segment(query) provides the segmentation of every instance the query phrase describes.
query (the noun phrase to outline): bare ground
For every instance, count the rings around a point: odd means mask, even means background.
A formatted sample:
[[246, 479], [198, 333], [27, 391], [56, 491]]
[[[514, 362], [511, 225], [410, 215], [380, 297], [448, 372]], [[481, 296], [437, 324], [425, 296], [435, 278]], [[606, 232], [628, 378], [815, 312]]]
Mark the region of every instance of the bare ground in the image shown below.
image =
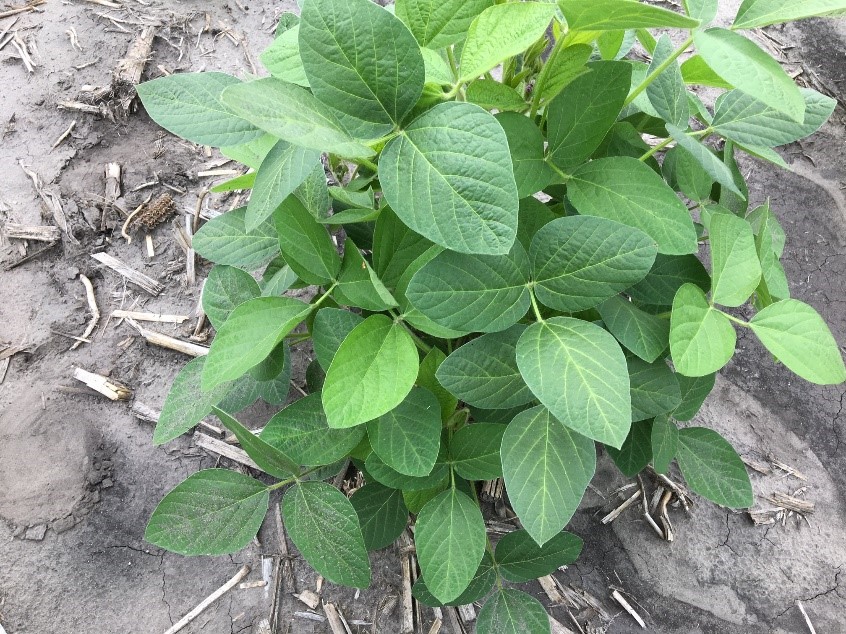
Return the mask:
[[[187, 437], [161, 448], [152, 447], [150, 426], [131, 416], [127, 405], [95, 396], [63, 393], [58, 386], [80, 386], [71, 378], [74, 366], [112, 376], [131, 387], [137, 400], [159, 407], [185, 356], [146, 345], [129, 327], [105, 318], [116, 307], [189, 315], [199, 300], [199, 284], [186, 284], [185, 259], [168, 223], [152, 232], [157, 256], [148, 259], [140, 232], [129, 246], [119, 235], [122, 212], [107, 208], [105, 233], [100, 231], [107, 162], [123, 166], [121, 208], [131, 210], [150, 193], [172, 193], [181, 212], [192, 213], [198, 192], [214, 180], [196, 177], [216, 157], [161, 132], [142, 111], [116, 123], [88, 114], [58, 110], [57, 103], [79, 97], [84, 87], [108, 85], [111, 70], [145, 22], [160, 25], [145, 77], [168, 71], [221, 70], [244, 76], [271, 38], [276, 16], [295, 2], [124, 1], [121, 11], [97, 4], [48, 2], [37, 12], [20, 14], [11, 29], [34, 46], [35, 73], [28, 74], [11, 45], [0, 53], [0, 223], [55, 224], [19, 162], [40, 175], [46, 190], [60, 197], [72, 236], [33, 260], [0, 275], [0, 340], [28, 348], [12, 357], [0, 390], [0, 623], [8, 633], [163, 632], [246, 563], [253, 567], [248, 580], [263, 579], [262, 555], [278, 555], [276, 525], [268, 520], [257, 543], [231, 557], [185, 558], [160, 551], [143, 541], [144, 524], [160, 498], [187, 475], [216, 463], [216, 457], [196, 448]], [[818, 632], [842, 632], [846, 589], [840, 569], [846, 561], [846, 475], [844, 389], [811, 387], [776, 365], [753, 339], [740, 335], [737, 354], [699, 420], [723, 433], [750, 459], [764, 460], [770, 455], [798, 470], [805, 480], [778, 471], [752, 474], [759, 509], [771, 506], [764, 496], [808, 487], [803, 496], [816, 504], [807, 522], [791, 516], [784, 525], [754, 526], [746, 514], [733, 514], [707, 503], [696, 504], [690, 517], [674, 509], [675, 542], [660, 542], [634, 509], [607, 526], [598, 519], [619, 503], [612, 491], [624, 482], [604, 458], [594, 485], [570, 527], [586, 541], [583, 559], [555, 576], [564, 584], [593, 594], [611, 618], [608, 633], [643, 631], [610, 598], [610, 587], [622, 588], [651, 631], [665, 633], [809, 632], [796, 601], [801, 601]], [[812, 140], [784, 149], [792, 174], [754, 161], [744, 163], [756, 204], [769, 197], [788, 234], [786, 266], [795, 296], [818, 308], [840, 342], [846, 341], [846, 206], [841, 188], [846, 181], [846, 154], [842, 108]], [[846, 27], [811, 20], [800, 27], [772, 30], [773, 37], [791, 45], [784, 54], [806, 70], [802, 77], [844, 99]], [[383, 615], [384, 599], [399, 595], [400, 567], [395, 548], [373, 556], [374, 586], [360, 594], [323, 584], [323, 599], [338, 602], [348, 620], [376, 625], [351, 625], [353, 632], [399, 632], [396, 607]], [[234, 589], [183, 631], [211, 633], [258, 632], [272, 610], [272, 588]], [[160, 297], [153, 298], [89, 258], [93, 251], [106, 251], [167, 285]], [[329, 633], [327, 624], [294, 616], [307, 608], [285, 591], [281, 604], [279, 632]], [[89, 319], [80, 272], [92, 279], [103, 318], [90, 343], [68, 350]], [[18, 239], [0, 243], [0, 261], [4, 266], [23, 257]], [[296, 589], [315, 588], [314, 574], [296, 558]], [[582, 625], [603, 626], [592, 610], [569, 609]], [[567, 627], [575, 628], [564, 605], [549, 606], [552, 614]], [[186, 338], [194, 323], [156, 328]], [[212, 208], [228, 209], [234, 201], [219, 197], [206, 200]], [[297, 358], [294, 380], [302, 384], [305, 358]], [[50, 150], [73, 120], [78, 121], [69, 138]], [[67, 31], [74, 28], [82, 50], [73, 48]], [[547, 606], [551, 600], [537, 586], [530, 587]], [[136, 192], [130, 190], [152, 180], [162, 184]], [[257, 407], [252, 413], [257, 422], [269, 411]], [[0, 33], [9, 25], [15, 17], [0, 20]], [[30, 241], [28, 255], [43, 246]]]

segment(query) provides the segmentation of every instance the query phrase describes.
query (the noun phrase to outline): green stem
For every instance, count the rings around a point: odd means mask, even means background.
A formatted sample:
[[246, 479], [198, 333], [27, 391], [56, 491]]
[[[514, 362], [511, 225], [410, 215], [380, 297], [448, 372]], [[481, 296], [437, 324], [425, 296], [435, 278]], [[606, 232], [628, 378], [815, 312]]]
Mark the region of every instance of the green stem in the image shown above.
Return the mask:
[[317, 308], [330, 296], [334, 289], [338, 286], [338, 282], [334, 281], [330, 287], [325, 292], [316, 302], [314, 302], [312, 306], [315, 308]]
[[[749, 323], [733, 316], [725, 312], [718, 309], [715, 309], [726, 317], [731, 321], [736, 323], [744, 327], [749, 327]], [[713, 309], [713, 304], [712, 307]]]
[[427, 355], [432, 350], [432, 346], [424, 342], [419, 337], [404, 321], [401, 316], [397, 314], [394, 310], [388, 310], [389, 314], [393, 317], [396, 322], [401, 324], [403, 327], [411, 337], [417, 347]]
[[629, 105], [638, 96], [665, 70], [688, 48], [693, 41], [693, 36], [691, 35], [663, 62], [653, 71], [648, 74], [641, 83], [632, 91], [624, 102], [624, 106]]
[[[673, 137], [669, 137], [650, 149], [637, 160], [644, 161], [651, 157], [656, 153], [666, 147], [674, 141]], [[713, 127], [709, 127], [702, 130], [686, 133], [686, 136], [697, 139], [705, 137], [711, 134], [713, 131]]]
[[[530, 111], [530, 119], [534, 120], [539, 109], [541, 93], [548, 75], [547, 69], [549, 65], [545, 65], [539, 76], [533, 88], [533, 93]], [[564, 38], [563, 34], [556, 42], [547, 60], [554, 61], [560, 49], [563, 46]]]
[[458, 66], [455, 59], [453, 47], [449, 46], [446, 50], [447, 52], [447, 56], [451, 71], [456, 81], [459, 79]]
[[359, 158], [355, 160], [362, 166], [366, 167], [375, 173], [378, 173], [378, 168], [377, 164], [367, 159], [363, 158]]
[[545, 160], [545, 162], [549, 167], [566, 181], [570, 179], [572, 176], [563, 171], [551, 162], [548, 156]]
[[545, 321], [542, 316], [534, 293], [533, 288], [529, 287], [532, 307], [538, 322], [542, 323]]
[[267, 491], [275, 490], [298, 481], [303, 477], [312, 473], [323, 467], [313, 467], [304, 471], [298, 475], [281, 481], [267, 487]]

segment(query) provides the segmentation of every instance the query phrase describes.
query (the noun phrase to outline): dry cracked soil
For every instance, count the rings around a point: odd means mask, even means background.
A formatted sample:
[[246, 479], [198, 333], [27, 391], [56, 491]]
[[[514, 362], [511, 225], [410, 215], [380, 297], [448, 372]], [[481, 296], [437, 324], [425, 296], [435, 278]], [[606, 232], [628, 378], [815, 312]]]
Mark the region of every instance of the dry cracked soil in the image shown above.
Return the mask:
[[[268, 519], [255, 543], [233, 556], [186, 558], [162, 551], [142, 540], [146, 520], [163, 494], [188, 475], [221, 459], [196, 447], [188, 436], [163, 447], [153, 447], [150, 424], [133, 417], [128, 404], [81, 392], [73, 368], [101, 373], [129, 385], [136, 400], [160, 408], [172, 378], [186, 360], [182, 354], [148, 345], [128, 325], [107, 317], [116, 308], [193, 315], [201, 285], [187, 283], [184, 254], [169, 222], [151, 232], [156, 255], [149, 258], [140, 232], [130, 245], [119, 236], [123, 210], [132, 210], [148, 195], [172, 194], [180, 217], [193, 212], [199, 192], [215, 180], [197, 173], [219, 167], [219, 156], [168, 135], [153, 124], [141, 109], [119, 120], [56, 107], [110, 83], [112, 69], [145, 25], [157, 29], [144, 78], [180, 71], [219, 70], [246, 77], [270, 40], [279, 13], [296, 8], [294, 1], [105, 0], [100, 3], [50, 0], [31, 11], [0, 19], [0, 32], [17, 32], [36, 64], [29, 73], [12, 44], [0, 52], [0, 223], [56, 224], [50, 202], [59, 200], [70, 231], [55, 246], [0, 275], [0, 341], [24, 348], [0, 364], [0, 623], [8, 634], [161, 633], [248, 563], [252, 570], [246, 581], [271, 580], [270, 585], [233, 589], [182, 631], [189, 633], [264, 632], [274, 604], [273, 574], [280, 551], [276, 523]], [[643, 631], [609, 596], [619, 587], [652, 633], [800, 634], [810, 630], [796, 602], [800, 602], [818, 632], [846, 632], [846, 421], [843, 387], [811, 387], [775, 364], [757, 342], [740, 333], [738, 351], [697, 420], [725, 434], [748, 460], [770, 468], [751, 472], [758, 510], [772, 507], [767, 495], [800, 492], [815, 508], [804, 520], [795, 515], [775, 524], [755, 526], [747, 513], [732, 513], [700, 500], [689, 514], [674, 508], [675, 541], [661, 542], [634, 508], [607, 525], [598, 520], [623, 500], [614, 490], [627, 483], [602, 456], [597, 477], [570, 529], [586, 539], [582, 559], [555, 575], [570, 598], [555, 602], [538, 586], [529, 586], [562, 625], [588, 632], [618, 634]], [[795, 296], [819, 309], [840, 342], [846, 342], [846, 109], [846, 22], [808, 21], [758, 34], [803, 81], [842, 101], [831, 121], [812, 138], [780, 150], [791, 171], [754, 161], [743, 161], [754, 204], [768, 199], [789, 235], [785, 263]], [[397, 548], [374, 554], [374, 586], [358, 593], [323, 583], [322, 599], [339, 604], [353, 632], [398, 633], [401, 571]], [[316, 576], [294, 555], [294, 587], [281, 588], [277, 632], [330, 633], [328, 623], [294, 614], [309, 611], [290, 592], [316, 588]], [[109, 253], [166, 285], [162, 294], [154, 298], [90, 258], [93, 252]], [[86, 344], [69, 350], [89, 319], [81, 273], [91, 278], [103, 319]], [[4, 266], [36, 253], [45, 243], [0, 238], [0, 260]], [[121, 196], [111, 206], [106, 199], [105, 168], [110, 162], [121, 165]], [[155, 325], [161, 332], [185, 338], [193, 332], [194, 321]], [[203, 208], [224, 212], [236, 201], [210, 195]], [[307, 356], [295, 358], [294, 381], [302, 385]], [[255, 407], [247, 419], [257, 424], [271, 410]], [[434, 612], [424, 608], [419, 632], [427, 632]], [[732, 0], [721, 3], [726, 16], [739, 4]], [[209, 265], [198, 263], [198, 279], [203, 280]], [[594, 609], [573, 599], [590, 595]], [[37, 173], [43, 197], [26, 171]], [[460, 633], [448, 619], [442, 631]], [[791, 472], [771, 466], [773, 460], [792, 468]], [[75, 120], [71, 134], [53, 146]]]

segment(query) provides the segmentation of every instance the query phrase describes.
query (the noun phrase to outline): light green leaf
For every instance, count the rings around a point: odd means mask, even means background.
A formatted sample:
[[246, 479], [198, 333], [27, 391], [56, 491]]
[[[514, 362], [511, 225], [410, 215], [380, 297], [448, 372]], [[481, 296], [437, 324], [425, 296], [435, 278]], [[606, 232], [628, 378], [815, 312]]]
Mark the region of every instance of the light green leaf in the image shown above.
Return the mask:
[[669, 320], [658, 317], [639, 309], [631, 302], [618, 296], [609, 299], [599, 305], [597, 309], [607, 329], [623, 346], [648, 363], [655, 361], [668, 347], [670, 326]]
[[351, 496], [350, 500], [359, 518], [365, 545], [368, 551], [379, 550], [392, 544], [403, 532], [408, 522], [408, 510], [403, 500], [403, 493], [399, 490], [387, 488], [376, 482], [370, 482], [358, 490]]
[[549, 634], [551, 630], [549, 618], [543, 605], [535, 598], [523, 592], [508, 588], [500, 588], [486, 603], [479, 612], [476, 630], [477, 634]]
[[[503, 254], [509, 251], [516, 236], [518, 199], [507, 139], [502, 128], [490, 113], [472, 104], [452, 102], [437, 105], [416, 119], [385, 147], [379, 160], [379, 174], [385, 197], [399, 218], [413, 230], [440, 245], [462, 253]], [[476, 166], [470, 173], [467, 169], [468, 163]]]
[[713, 125], [716, 132], [741, 144], [774, 147], [788, 144], [813, 134], [829, 119], [836, 105], [836, 100], [808, 88], [800, 88], [800, 92], [805, 104], [804, 119], [798, 123], [783, 113], [767, 105], [754, 97], [737, 90], [722, 95], [717, 101]]
[[263, 471], [277, 478], [284, 479], [298, 475], [300, 471], [299, 466], [281, 450], [270, 445], [244, 426], [232, 416], [217, 407], [213, 407], [214, 412], [226, 429], [233, 433], [244, 450], [249, 456]]
[[503, 435], [507, 426], [503, 424], [478, 423], [464, 426], [455, 433], [450, 442], [451, 464], [459, 476], [471, 481], [479, 481], [492, 480], [502, 476], [502, 469], [500, 453]]
[[709, 228], [713, 277], [712, 296], [714, 303], [735, 308], [745, 303], [760, 282], [762, 272], [755, 245], [752, 229], [747, 221], [732, 214], [720, 214], [711, 216]]
[[[266, 270], [261, 281], [262, 292], [262, 296], [273, 296], [282, 295], [294, 285], [299, 279], [298, 277], [287, 264], [283, 265], [273, 270]], [[280, 261], [284, 262], [284, 258], [279, 256]]]
[[236, 308], [219, 330], [211, 346], [202, 375], [203, 390], [209, 390], [224, 382], [236, 379], [266, 358], [292, 329], [297, 326], [310, 312], [311, 307], [300, 300], [286, 297], [264, 297], [247, 301]]
[[627, 294], [637, 301], [647, 304], [661, 306], [670, 306], [679, 288], [686, 283], [694, 284], [706, 292], [710, 291], [711, 280], [709, 275], [700, 261], [695, 255], [674, 256], [659, 254], [651, 270], [643, 280], [628, 290]]
[[702, 144], [686, 134], [683, 130], [668, 123], [665, 127], [677, 144], [695, 158], [708, 175], [714, 180], [735, 193], [745, 200], [744, 195], [735, 183], [730, 169], [709, 149]]
[[435, 49], [442, 48], [459, 42], [465, 38], [466, 32], [477, 15], [493, 4], [493, 0], [396, 0], [396, 14], [409, 28], [421, 45]]
[[735, 350], [736, 334], [732, 325], [728, 318], [709, 304], [703, 291], [693, 284], [685, 284], [679, 288], [674, 300], [671, 317], [670, 346], [672, 359], [677, 372], [685, 376], [698, 377], [713, 373], [722, 368], [731, 358]]
[[489, 71], [508, 58], [522, 53], [544, 34], [555, 12], [554, 5], [543, 2], [521, 2], [495, 5], [486, 9], [474, 19], [467, 32], [467, 39], [463, 46], [459, 69], [460, 81], [467, 82]]
[[371, 575], [368, 557], [358, 517], [352, 504], [342, 493], [330, 485], [322, 482], [297, 483], [284, 494], [281, 507], [287, 530], [293, 542], [302, 555], [315, 570], [331, 582], [352, 587], [365, 588], [370, 584]]
[[524, 316], [530, 307], [530, 297], [528, 287], [529, 260], [522, 246], [515, 241], [510, 253], [503, 255], [469, 255], [445, 250], [426, 264], [413, 276], [406, 292], [408, 300], [429, 319], [448, 328], [470, 331], [494, 332], [506, 329]]
[[705, 400], [712, 390], [715, 384], [716, 374], [711, 374], [699, 377], [687, 377], [681, 374], [677, 374], [676, 377], [679, 383], [681, 398], [681, 402], [672, 413], [673, 418], [679, 421], [690, 421], [698, 412]]
[[324, 369], [328, 369], [339, 347], [349, 333], [363, 321], [362, 317], [347, 310], [326, 307], [320, 309], [315, 316], [312, 330], [313, 334], [313, 347], [318, 361]]
[[657, 241], [659, 253], [678, 255], [695, 253], [698, 249], [696, 232], [688, 210], [672, 189], [649, 167], [639, 160], [629, 157], [612, 157], [591, 161], [576, 169], [568, 183], [568, 197], [580, 214], [611, 219], [641, 230]]
[[232, 191], [239, 191], [252, 189], [254, 185], [256, 177], [256, 172], [250, 171], [248, 173], [232, 178], [210, 188], [209, 192], [216, 193], [224, 193]]
[[594, 324], [569, 317], [557, 317], [530, 325], [517, 343], [517, 364], [528, 386], [555, 417], [568, 427], [592, 439], [614, 446], [620, 446], [627, 435], [631, 422], [631, 408], [630, 389], [624, 354], [616, 341], [607, 331]]
[[508, 112], [496, 114], [496, 118], [504, 130], [509, 143], [518, 195], [522, 199], [532, 195], [546, 187], [556, 179], [556, 175], [550, 166], [544, 161], [544, 149], [545, 141], [539, 128], [527, 117], [521, 114]]
[[519, 413], [508, 426], [503, 436], [501, 455], [504, 479], [509, 498], [524, 527], [538, 544], [542, 546], [560, 532], [575, 512], [594, 473], [596, 464], [596, 449], [591, 440], [570, 430], [553, 417], [546, 408], [539, 406]]
[[575, 44], [567, 47], [555, 47], [541, 70], [536, 83], [535, 90], [539, 91], [538, 98], [544, 102], [548, 102], [558, 95], [566, 86], [578, 77], [588, 71], [586, 65], [592, 53], [592, 47], [586, 44]]
[[716, 17], [718, 10], [718, 0], [683, 0], [683, 4], [687, 15], [704, 23], [709, 23]]
[[681, 402], [680, 388], [676, 376], [662, 359], [654, 363], [647, 363], [640, 359], [631, 356], [627, 361], [631, 387], [632, 411], [632, 421], [640, 421], [673, 411]]
[[437, 375], [438, 370], [447, 357], [438, 347], [432, 347], [421, 362], [416, 383], [421, 387], [425, 388], [432, 392], [436, 397], [441, 407], [441, 417], [443, 421], [447, 421], [454, 413], [458, 404], [458, 399], [442, 385]]
[[367, 433], [374, 452], [381, 458], [384, 463], [399, 473], [414, 477], [423, 477], [431, 472], [437, 459], [440, 448], [441, 416], [439, 403], [433, 394], [424, 388], [414, 387], [399, 405], [387, 413], [367, 422]]
[[433, 596], [444, 603], [459, 596], [468, 586], [473, 579], [485, 552], [486, 536], [484, 520], [478, 506], [463, 492], [453, 488], [440, 494], [424, 506], [416, 520], [415, 541], [418, 559], [426, 586]]
[[526, 108], [526, 103], [522, 96], [516, 89], [492, 79], [478, 79], [469, 84], [466, 91], [466, 100], [488, 110], [496, 109], [500, 112], [513, 111], [520, 112]]
[[777, 300], [790, 298], [790, 294], [788, 282], [782, 265], [779, 259], [778, 251], [783, 252], [783, 230], [767, 204], [756, 209], [747, 219], [752, 223], [757, 223], [755, 243], [762, 270], [762, 279], [757, 291], [759, 301], [766, 301], [767, 305]]
[[655, 418], [652, 424], [651, 437], [652, 461], [654, 469], [661, 474], [666, 474], [670, 464], [677, 454], [679, 431], [675, 424], [665, 416], [660, 416]]
[[192, 244], [198, 255], [217, 264], [230, 265], [249, 270], [255, 270], [259, 268], [279, 253], [279, 244], [275, 224], [269, 219], [262, 223], [253, 231], [247, 231], [245, 224], [246, 208], [242, 207], [223, 214], [205, 223], [194, 236]]
[[223, 155], [245, 165], [253, 170], [257, 170], [265, 157], [279, 140], [270, 134], [261, 134], [263, 135], [247, 143], [231, 146], [221, 147], [220, 150]]
[[275, 41], [260, 55], [260, 61], [272, 76], [286, 82], [292, 83], [307, 88], [309, 87], [309, 82], [304, 69], [299, 47], [299, 23], [276, 37]]
[[346, 337], [336, 353], [328, 370], [322, 394], [323, 403], [330, 427], [343, 428], [356, 426], [389, 412], [402, 402], [410, 391], [416, 379], [419, 361], [417, 350], [411, 337], [403, 326], [382, 315], [372, 315], [357, 326]]
[[582, 549], [583, 540], [574, 534], [563, 531], [557, 534], [542, 546], [538, 546], [527, 530], [517, 530], [503, 536], [497, 544], [495, 552], [495, 558], [500, 574], [509, 581], [518, 583], [530, 581], [553, 573], [560, 567], [576, 561]]
[[312, 92], [318, 100], [333, 107], [342, 125], [354, 138], [363, 139], [379, 138], [391, 132], [403, 119], [417, 102], [422, 93], [424, 80], [424, 63], [419, 47], [410, 32], [395, 16], [369, 0], [306, 0], [303, 5], [299, 35], [300, 53]]
[[303, 148], [280, 140], [267, 155], [258, 170], [250, 199], [247, 206], [245, 225], [248, 231], [255, 230], [265, 219], [269, 218], [280, 204], [302, 184], [320, 161], [320, 151]]
[[150, 117], [158, 124], [172, 133], [195, 143], [218, 147], [240, 145], [262, 136], [263, 132], [231, 111], [222, 103], [221, 95], [226, 87], [242, 84], [235, 77], [219, 72], [178, 73], [139, 84], [136, 88], [139, 96]]
[[398, 306], [397, 302], [378, 277], [373, 269], [353, 242], [347, 237], [344, 248], [344, 256], [338, 280], [339, 283], [334, 292], [334, 297], [340, 304], [359, 307], [366, 310], [375, 311], [383, 311]]
[[374, 152], [369, 148], [354, 141], [342, 126], [333, 110], [321, 102], [304, 88], [272, 78], [266, 78], [234, 85], [224, 91], [222, 101], [228, 108], [251, 123], [274, 136], [302, 147], [334, 153], [349, 158], [359, 158], [371, 156]]
[[176, 553], [189, 556], [204, 555], [222, 555], [237, 552], [248, 545], [260, 528], [268, 509], [269, 494], [266, 486], [254, 479], [236, 472], [223, 469], [208, 469], [194, 474], [170, 491], [161, 501], [152, 515], [145, 531], [144, 538], [149, 543]]
[[756, 314], [750, 322], [750, 327], [769, 351], [792, 371], [810, 382], [825, 385], [839, 384], [846, 380], [846, 370], [840, 350], [829, 329], [821, 317], [811, 306], [794, 299], [786, 299], [768, 306]]
[[213, 326], [218, 330], [236, 307], [242, 303], [261, 295], [261, 290], [253, 277], [244, 271], [230, 266], [216, 265], [211, 270], [202, 291], [202, 303], [203, 309]]
[[838, 16], [846, 14], [846, 2], [842, 0], [744, 0], [739, 9], [732, 28], [749, 29], [785, 22], [820, 16]]
[[619, 450], [612, 447], [605, 447], [608, 454], [624, 476], [631, 478], [638, 474], [641, 470], [647, 466], [652, 458], [651, 440], [652, 420], [642, 420], [634, 423], [628, 436]]
[[608, 219], [586, 216], [570, 216], [551, 221], [538, 230], [531, 244], [530, 255], [535, 294], [538, 300], [553, 309], [569, 312], [575, 312], [591, 308], [640, 281], [649, 272], [657, 253], [655, 241], [643, 232]]
[[289, 196], [280, 207], [275, 217], [280, 249], [287, 263], [300, 279], [309, 284], [321, 285], [335, 279], [341, 268], [341, 261], [334, 244], [325, 227], [318, 223], [296, 196]]
[[444, 55], [440, 52], [424, 47], [421, 51], [424, 60], [425, 72], [425, 80], [427, 84], [436, 84], [440, 86], [446, 86], [450, 85], [454, 82], [455, 78]]
[[593, 0], [588, 3], [581, 0], [557, 0], [567, 21], [570, 31], [601, 31], [666, 27], [690, 29], [699, 26], [699, 21], [668, 10], [653, 6], [634, 0]]
[[707, 86], [731, 90], [735, 87], [716, 73], [705, 61], [700, 55], [693, 55], [681, 64], [681, 69], [682, 75], [686, 84], [691, 85]]
[[784, 113], [795, 121], [804, 121], [805, 103], [797, 86], [777, 61], [750, 40], [737, 33], [719, 28], [712, 28], [694, 33], [694, 41], [697, 51], [706, 63], [722, 78], [744, 92], [751, 95], [780, 112]]
[[337, 212], [327, 218], [318, 220], [321, 224], [333, 226], [338, 225], [372, 222], [378, 218], [380, 214], [380, 210], [356, 208], [352, 208]]
[[606, 134], [617, 120], [630, 89], [632, 67], [630, 63], [605, 61], [589, 64], [590, 71], [575, 78], [552, 100], [547, 109], [548, 124], [547, 128], [549, 160], [565, 171], [581, 164], [598, 148]]
[[425, 605], [430, 607], [455, 606], [467, 605], [479, 601], [489, 594], [498, 576], [489, 553], [485, 552], [481, 563], [469, 585], [458, 597], [445, 603], [434, 597], [428, 589], [423, 578], [419, 577], [412, 588], [412, 596]]
[[731, 445], [715, 431], [700, 427], [681, 429], [678, 437], [677, 460], [680, 468], [691, 490], [716, 503], [731, 508], [750, 508], [754, 502], [752, 487], [743, 462]]
[[515, 324], [506, 330], [481, 336], [463, 345], [448, 356], [438, 370], [437, 377], [446, 389], [468, 404], [485, 409], [507, 409], [530, 402], [535, 397], [525, 383], [517, 366], [516, 357], [517, 342], [526, 328], [523, 324]]
[[[690, 109], [685, 84], [678, 63], [673, 61], [665, 70], [656, 76], [652, 83], [647, 86], [646, 93], [653, 107], [666, 122], [678, 126], [686, 130], [690, 116]], [[653, 54], [648, 73], [653, 73], [664, 63], [668, 60], [675, 50], [673, 43], [667, 35], [663, 35], [659, 38]]]
[[386, 208], [381, 211], [375, 227], [373, 241], [373, 266], [379, 277], [389, 289], [395, 289], [399, 280], [413, 262], [434, 244], [411, 230], [408, 226], [401, 222], [395, 213], [390, 208]]
[[300, 464], [308, 466], [327, 465], [332, 464], [348, 455], [364, 437], [365, 431], [362, 426], [348, 429], [332, 429], [328, 425], [319, 394], [310, 394], [305, 397], [295, 401], [273, 416], [268, 422], [260, 436], [266, 443], [284, 452]]

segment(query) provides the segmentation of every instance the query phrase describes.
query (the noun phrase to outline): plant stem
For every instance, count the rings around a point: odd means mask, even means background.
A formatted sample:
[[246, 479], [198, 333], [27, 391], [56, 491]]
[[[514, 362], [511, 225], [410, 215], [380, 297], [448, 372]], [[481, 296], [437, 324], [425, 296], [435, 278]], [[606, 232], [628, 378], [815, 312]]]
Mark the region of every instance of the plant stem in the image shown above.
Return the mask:
[[298, 481], [303, 477], [320, 469], [322, 467], [313, 467], [304, 471], [298, 475], [281, 481], [267, 487], [267, 491], [275, 490]]
[[432, 350], [432, 346], [422, 341], [404, 321], [401, 316], [397, 314], [394, 310], [388, 310], [389, 314], [393, 317], [396, 322], [401, 324], [411, 337], [417, 347], [423, 352], [427, 354]]
[[544, 320], [540, 312], [538, 304], [532, 287], [529, 288], [532, 307], [538, 322], [543, 324]]
[[545, 162], [549, 167], [566, 181], [570, 179], [572, 176], [563, 171], [551, 162], [548, 156], [545, 160]]
[[[645, 161], [659, 151], [663, 149], [674, 141], [673, 137], [669, 137], [650, 149], [637, 160], [641, 161]], [[686, 133], [686, 135], [692, 138], [701, 138], [710, 135], [713, 131], [713, 127], [709, 127], [702, 130]]]
[[[749, 323], [733, 316], [719, 309], [715, 309], [726, 317], [731, 321], [736, 323], [744, 327], [749, 327]], [[713, 304], [712, 307], [713, 309]]]
[[[546, 71], [548, 64], [545, 64], [538, 77], [533, 88], [533, 92], [529, 118], [533, 120], [536, 116], [539, 108], [541, 93], [548, 75]], [[549, 62], [554, 60], [563, 44], [565, 37], [562, 35], [556, 42], [548, 58]]]
[[334, 281], [330, 287], [325, 292], [312, 306], [313, 308], [317, 308], [330, 296], [334, 289], [338, 286], [338, 282]]
[[647, 75], [641, 83], [632, 91], [624, 102], [624, 106], [628, 105], [648, 87], [654, 80], [658, 76], [672, 64], [690, 45], [693, 41], [693, 36], [691, 35], [663, 62], [652, 72]]
[[453, 46], [449, 46], [446, 50], [449, 64], [452, 74], [456, 81], [458, 80], [459, 76], [458, 71], [458, 67], [455, 58], [454, 53]]
[[377, 164], [367, 159], [363, 158], [356, 159], [356, 160], [360, 166], [366, 167], [375, 173], [378, 173], [378, 168]]

